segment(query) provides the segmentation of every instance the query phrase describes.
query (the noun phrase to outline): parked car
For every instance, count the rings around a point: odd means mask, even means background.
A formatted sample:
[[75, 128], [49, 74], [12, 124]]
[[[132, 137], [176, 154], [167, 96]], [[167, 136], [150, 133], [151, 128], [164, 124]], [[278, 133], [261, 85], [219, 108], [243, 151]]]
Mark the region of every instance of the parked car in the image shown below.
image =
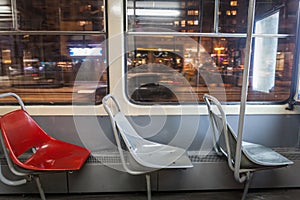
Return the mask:
[[148, 65], [137, 68], [128, 72], [127, 77], [127, 91], [129, 98], [136, 102], [166, 102], [164, 101], [173, 102], [178, 102], [177, 95], [180, 91], [185, 85], [185, 78], [179, 73], [173, 69], [168, 67], [164, 65], [152, 64], [153, 65]]

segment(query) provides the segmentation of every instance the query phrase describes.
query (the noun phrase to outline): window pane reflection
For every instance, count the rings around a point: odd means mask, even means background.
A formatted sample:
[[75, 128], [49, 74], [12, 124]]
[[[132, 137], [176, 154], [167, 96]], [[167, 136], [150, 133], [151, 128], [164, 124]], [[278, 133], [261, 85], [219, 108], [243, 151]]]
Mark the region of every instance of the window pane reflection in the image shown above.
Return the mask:
[[279, 26], [278, 33], [281, 34], [295, 34], [296, 30], [296, 26], [298, 3], [300, 3], [296, 0], [288, 0], [290, 1], [278, 0], [267, 1], [261, 0], [257, 0], [256, 5], [256, 10], [255, 21], [257, 21], [266, 18], [266, 17], [271, 15], [276, 12], [278, 12], [279, 16]]
[[[244, 0], [232, 1], [225, 0], [215, 1], [207, 1], [201, 0], [197, 1], [191, 0], [174, 0], [170, 1], [154, 0], [129, 0], [127, 5], [128, 25], [129, 31], [135, 32], [146, 31], [158, 31], [157, 28], [161, 31], [194, 32], [211, 33], [215, 32], [228, 33], [246, 33], [247, 29], [247, 23], [248, 5], [249, 1]], [[294, 0], [289, 1], [279, 0], [266, 1], [262, 0], [257, 0], [255, 12], [256, 12], [255, 19], [258, 20], [271, 12], [279, 11], [280, 15], [280, 24], [279, 33], [295, 33], [295, 26], [291, 25], [296, 23], [297, 5], [298, 1]], [[215, 3], [219, 1], [218, 10], [215, 11]], [[216, 20], [216, 24], [214, 24], [214, 20]]]
[[[156, 101], [165, 102], [192, 101], [187, 92], [189, 87], [201, 102], [202, 95], [207, 92], [217, 95], [225, 92], [228, 101], [240, 101], [245, 55], [248, 7], [249, 1], [244, 0], [230, 1], [223, 0], [215, 1], [174, 0], [170, 1], [154, 0], [130, 0], [127, 5], [128, 23], [129, 32], [127, 49], [128, 53], [128, 96], [134, 101], [143, 103]], [[293, 54], [295, 47], [295, 42], [298, 1], [272, 0], [268, 1], [258, 0], [256, 2], [254, 23], [256, 31], [253, 37], [254, 48], [251, 57], [251, 61], [248, 100], [253, 101], [283, 101], [288, 99], [291, 81], [291, 74], [293, 66]], [[258, 27], [261, 21], [277, 12], [275, 28], [271, 29], [268, 22], [262, 26], [267, 27], [266, 31], [259, 31]], [[159, 32], [174, 32], [189, 32], [192, 37], [187, 37], [188, 34], [170, 34], [158, 37]], [[148, 32], [146, 36], [138, 35], [134, 32]], [[168, 95], [164, 97], [164, 91], [167, 95], [170, 91], [179, 95]], [[183, 77], [185, 81], [179, 80], [178, 77]], [[258, 79], [263, 80], [264, 84], [257, 81]], [[264, 90], [258, 87], [265, 85]], [[243, 36], [235, 33], [243, 33]], [[153, 91], [161, 91], [156, 93]]]
[[24, 30], [46, 30], [77, 31], [103, 31], [104, 27], [104, 10], [103, 1], [97, 0], [84, 1], [76, 0], [45, 0], [47, 1], [33, 0], [30, 1], [26, 0], [18, 0], [17, 3], [18, 20], [17, 21], [19, 29]]
[[0, 69], [1, 77], [6, 77], [6, 82], [0, 82], [6, 87], [2, 87], [1, 92], [15, 92], [24, 97], [25, 103], [70, 103], [73, 101], [75, 103], [99, 103], [106, 92], [107, 85], [106, 84], [107, 79], [106, 64], [106, 50], [105, 37], [100, 35], [11, 35], [1, 36], [1, 56], [2, 60]]
[[[190, 1], [192, 0], [184, 1], [180, 0], [164, 1], [160, 0], [156, 1], [142, 0], [129, 0], [127, 6], [128, 23], [128, 27], [130, 31], [155, 31], [157, 27], [162, 31], [168, 31], [191, 32], [210, 32], [213, 27], [213, 19], [214, 3], [213, 1]], [[202, 12], [203, 9], [207, 12]], [[204, 24], [205, 22], [205, 26], [201, 26]]]
[[[208, 92], [217, 96], [225, 93], [228, 101], [240, 101], [243, 72], [244, 66], [245, 38], [220, 38], [196, 37], [192, 38], [186, 37], [156, 37], [130, 36], [127, 38], [128, 44], [128, 57], [127, 61], [128, 67], [128, 83], [127, 94], [133, 101], [138, 103], [169, 102], [191, 102], [196, 94], [198, 101], [202, 101], [202, 95]], [[250, 75], [249, 100], [254, 101], [281, 101], [286, 100], [289, 96], [289, 91], [293, 59], [292, 55], [295, 47], [290, 45], [292, 38], [286, 38], [284, 39], [278, 39], [278, 43], [276, 53], [275, 74], [273, 77], [274, 87], [266, 93], [266, 92], [257, 91], [253, 86], [253, 65], [251, 66]]]
[[2, 0], [0, 3], [0, 30], [9, 30], [13, 28], [13, 12], [11, 2], [10, 0]]

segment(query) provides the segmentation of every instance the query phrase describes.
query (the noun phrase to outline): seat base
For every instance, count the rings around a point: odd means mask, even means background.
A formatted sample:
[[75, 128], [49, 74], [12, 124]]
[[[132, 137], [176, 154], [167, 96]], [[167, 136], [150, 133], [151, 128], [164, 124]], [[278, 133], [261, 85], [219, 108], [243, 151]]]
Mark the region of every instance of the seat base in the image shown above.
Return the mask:
[[293, 164], [293, 162], [288, 159], [280, 154], [276, 152], [270, 148], [266, 147], [262, 145], [247, 142], [243, 142], [242, 145], [242, 150], [248, 159], [255, 163], [255, 164], [272, 167], [277, 166], [283, 166]]
[[66, 171], [79, 170], [90, 154], [90, 151], [86, 149], [72, 144], [57, 140], [51, 140], [40, 148], [31, 156], [24, 162], [23, 168], [27, 169], [43, 171]]

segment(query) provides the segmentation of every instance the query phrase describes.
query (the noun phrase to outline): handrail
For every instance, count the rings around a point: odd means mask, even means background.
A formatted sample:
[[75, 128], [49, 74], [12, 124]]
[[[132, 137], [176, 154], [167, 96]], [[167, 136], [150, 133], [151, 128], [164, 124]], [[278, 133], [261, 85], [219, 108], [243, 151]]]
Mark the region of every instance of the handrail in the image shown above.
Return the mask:
[[108, 100], [111, 99], [112, 99], [115, 104], [116, 108], [117, 108], [117, 112], [120, 112], [121, 110], [119, 103], [117, 101], [113, 95], [109, 94], [105, 96], [102, 101], [105, 109], [106, 111], [111, 113], [112, 114], [113, 114], [110, 110], [107, 104]]
[[[14, 174], [18, 176], [25, 176], [28, 174], [20, 172], [19, 172], [16, 170], [15, 169], [12, 162], [9, 158], [9, 155], [4, 143], [2, 133], [0, 136], [0, 140], [3, 151], [5, 155], [6, 160], [9, 168], [13, 173]], [[27, 181], [26, 179], [14, 180], [7, 179], [3, 174], [1, 168], [1, 160], [0, 162], [0, 179], [4, 184], [12, 186], [16, 186], [21, 185], [26, 183]]]
[[12, 97], [16, 98], [18, 102], [21, 107], [22, 110], [26, 110], [25, 106], [22, 100], [17, 94], [10, 92], [8, 93], [6, 93], [0, 94], [0, 98], [11, 97]]
[[[14, 174], [20, 176], [24, 176], [28, 174], [24, 173], [23, 173], [16, 170], [15, 169], [12, 162], [9, 158], [9, 156], [6, 148], [4, 143], [2, 133], [0, 136], [1, 147], [2, 146], [4, 154], [5, 154], [6, 160], [10, 169]], [[4, 184], [12, 186], [16, 186], [21, 185], [26, 183], [27, 181], [26, 179], [14, 180], [10, 180], [5, 177], [2, 172], [1, 167], [1, 161], [0, 164], [0, 179]], [[23, 102], [19, 96], [17, 94], [13, 93], [9, 92], [11, 93], [6, 93], [0, 94], [0, 98], [11, 97], [9, 96], [16, 98], [18, 102], [22, 109], [23, 110], [25, 110], [25, 106]]]

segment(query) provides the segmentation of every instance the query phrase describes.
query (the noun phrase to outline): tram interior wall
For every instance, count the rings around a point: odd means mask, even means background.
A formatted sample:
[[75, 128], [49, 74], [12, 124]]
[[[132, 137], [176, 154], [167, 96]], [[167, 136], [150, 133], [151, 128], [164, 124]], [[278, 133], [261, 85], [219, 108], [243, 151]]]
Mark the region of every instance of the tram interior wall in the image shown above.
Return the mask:
[[[146, 191], [145, 179], [143, 175], [134, 176], [114, 168], [122, 167], [119, 160], [109, 119], [107, 116], [80, 116], [76, 117], [58, 116], [35, 116], [36, 120], [49, 134], [58, 139], [84, 146], [92, 150], [92, 158], [89, 158], [86, 164], [80, 171], [71, 173], [59, 173], [43, 175], [41, 179], [46, 193], [79, 193], [102, 192], [117, 192]], [[130, 118], [136, 129], [145, 137], [150, 136], [148, 139], [164, 143], [171, 143], [178, 146], [187, 147], [190, 155], [200, 155], [204, 152], [209, 155], [207, 159], [192, 159], [194, 167], [190, 169], [162, 170], [151, 173], [152, 191], [212, 190], [223, 189], [235, 189], [244, 187], [234, 180], [232, 171], [230, 171], [225, 160], [214, 155], [210, 145], [211, 139], [209, 129], [209, 123], [207, 114], [202, 116], [150, 116], [135, 116]], [[280, 150], [291, 157], [295, 164], [286, 168], [257, 172], [251, 185], [252, 188], [300, 187], [300, 175], [298, 171], [300, 163], [299, 138], [299, 125], [300, 115], [251, 115], [246, 117], [244, 140], [258, 143]], [[0, 183], [0, 194], [25, 193], [32, 193], [37, 192], [35, 183], [33, 182], [22, 186], [12, 187]], [[237, 130], [238, 116], [232, 115], [227, 117], [234, 130]], [[2, 170], [4, 175], [14, 179], [15, 177], [9, 173], [2, 156]], [[160, 127], [155, 134], [144, 130], [155, 127]], [[109, 166], [113, 162], [114, 167]]]

